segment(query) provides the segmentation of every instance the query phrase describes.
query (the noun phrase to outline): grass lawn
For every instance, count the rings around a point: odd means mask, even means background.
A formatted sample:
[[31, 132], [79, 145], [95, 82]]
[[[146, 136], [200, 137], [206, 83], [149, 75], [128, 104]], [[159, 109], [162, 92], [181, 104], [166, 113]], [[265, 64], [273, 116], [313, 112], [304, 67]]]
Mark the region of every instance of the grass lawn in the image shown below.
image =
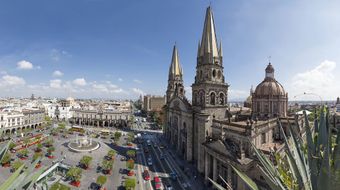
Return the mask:
[[71, 190], [71, 188], [65, 185], [61, 184], [57, 182], [55, 183], [51, 186], [50, 190]]

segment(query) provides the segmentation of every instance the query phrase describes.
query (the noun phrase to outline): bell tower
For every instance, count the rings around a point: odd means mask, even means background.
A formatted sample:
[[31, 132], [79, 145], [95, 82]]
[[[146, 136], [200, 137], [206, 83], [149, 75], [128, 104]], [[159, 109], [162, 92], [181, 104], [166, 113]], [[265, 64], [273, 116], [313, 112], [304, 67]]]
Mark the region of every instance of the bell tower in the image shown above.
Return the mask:
[[169, 69], [168, 84], [166, 93], [167, 97], [167, 102], [168, 102], [175, 96], [177, 96], [183, 98], [185, 93], [184, 89], [183, 80], [183, 74], [179, 59], [178, 51], [176, 45], [174, 45], [173, 51], [171, 64]]
[[227, 102], [228, 84], [225, 83], [225, 78], [223, 72], [223, 62], [222, 43], [218, 46], [217, 38], [216, 37], [214, 20], [212, 10], [210, 6], [209, 6], [206, 11], [204, 26], [203, 31], [202, 38], [198, 45], [197, 57], [197, 61], [195, 81], [192, 85], [193, 102], [193, 106], [201, 110], [212, 108], [220, 108], [227, 107]]

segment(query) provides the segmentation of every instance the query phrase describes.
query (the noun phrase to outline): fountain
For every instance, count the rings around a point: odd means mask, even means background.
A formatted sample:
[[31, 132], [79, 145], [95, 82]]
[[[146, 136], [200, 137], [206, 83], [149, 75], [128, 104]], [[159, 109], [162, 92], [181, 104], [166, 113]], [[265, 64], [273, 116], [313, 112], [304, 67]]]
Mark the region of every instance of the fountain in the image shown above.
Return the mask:
[[100, 145], [97, 141], [93, 141], [92, 138], [88, 138], [88, 136], [86, 135], [83, 137], [79, 138], [78, 135], [79, 134], [76, 134], [76, 138], [75, 140], [71, 140], [68, 144], [68, 147], [72, 150], [78, 152], [87, 152], [95, 150], [99, 148], [100, 146]]

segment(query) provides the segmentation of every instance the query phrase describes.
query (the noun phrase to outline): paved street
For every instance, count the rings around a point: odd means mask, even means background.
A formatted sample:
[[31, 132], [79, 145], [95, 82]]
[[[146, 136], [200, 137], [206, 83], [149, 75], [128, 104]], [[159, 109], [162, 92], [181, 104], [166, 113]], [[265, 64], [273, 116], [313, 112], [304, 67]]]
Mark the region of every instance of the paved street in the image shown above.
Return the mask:
[[[135, 131], [142, 134], [143, 141], [145, 142], [149, 139], [152, 143], [150, 147], [145, 143], [142, 145], [143, 149], [139, 153], [139, 158], [145, 161], [145, 157], [151, 156], [153, 161], [153, 165], [149, 168], [152, 180], [154, 176], [158, 176], [162, 179], [163, 185], [171, 185], [173, 189], [207, 189], [204, 184], [202, 179], [198, 175], [195, 180], [194, 175], [196, 174], [195, 170], [193, 166], [178, 158], [175, 152], [171, 148], [161, 149], [160, 146], [161, 144], [166, 145], [170, 147], [167, 143], [162, 137], [162, 131], [158, 130], [149, 130], [150, 124], [147, 122], [137, 122], [134, 126]], [[180, 164], [184, 166], [191, 171], [190, 175], [184, 173], [184, 171], [180, 168]], [[171, 172], [176, 172], [178, 176], [177, 180], [172, 180], [170, 176]], [[143, 168], [147, 169], [147, 165], [146, 167], [144, 161], [141, 165], [140, 171], [141, 173]], [[145, 185], [149, 183], [144, 183], [144, 185], [140, 185], [140, 188], [144, 188], [148, 189], [149, 188]], [[149, 154], [146, 154], [144, 151], [146, 148], [151, 150]], [[164, 155], [164, 159], [162, 161], [159, 155]], [[142, 120], [138, 116], [137, 119]]]

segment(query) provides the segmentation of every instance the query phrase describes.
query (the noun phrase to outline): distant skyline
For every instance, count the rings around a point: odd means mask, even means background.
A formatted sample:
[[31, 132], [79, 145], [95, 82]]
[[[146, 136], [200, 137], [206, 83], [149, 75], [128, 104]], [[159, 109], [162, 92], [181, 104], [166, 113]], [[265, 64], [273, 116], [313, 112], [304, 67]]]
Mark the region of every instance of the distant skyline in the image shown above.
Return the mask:
[[[191, 99], [191, 88], [195, 75], [197, 46], [202, 34], [205, 13], [210, 1], [185, 0], [162, 1], [153, 0], [145, 1], [73, 0], [45, 1], [41, 0], [29, 1], [14, 0], [0, 3], [0, 85], [1, 97], [28, 97], [32, 94], [45, 97], [104, 98], [116, 99], [137, 98], [142, 94], [165, 95], [168, 73], [171, 59], [173, 44], [177, 44], [180, 60], [184, 74], [184, 80], [187, 98]], [[251, 86], [255, 87], [264, 79], [264, 71], [270, 59], [275, 69], [275, 77], [284, 87], [289, 96], [290, 101], [305, 99], [318, 100], [318, 96], [304, 96], [304, 92], [313, 93], [321, 96], [323, 100], [335, 100], [340, 94], [340, 53], [340, 24], [340, 2], [330, 1], [303, 0], [273, 1], [253, 0], [227, 1], [217, 0], [211, 2], [215, 21], [217, 38], [222, 41], [224, 60], [224, 71], [226, 82], [230, 85], [229, 100], [244, 100], [249, 94]]]

